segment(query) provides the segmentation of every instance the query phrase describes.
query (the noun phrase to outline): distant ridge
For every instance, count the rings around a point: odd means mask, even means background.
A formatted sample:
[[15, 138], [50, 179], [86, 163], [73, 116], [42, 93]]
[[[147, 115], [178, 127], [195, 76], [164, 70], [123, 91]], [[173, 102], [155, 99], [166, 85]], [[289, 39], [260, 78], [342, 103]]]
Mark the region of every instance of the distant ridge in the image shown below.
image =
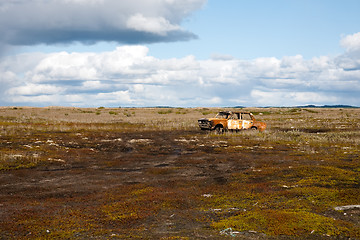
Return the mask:
[[296, 108], [359, 108], [359, 107], [348, 105], [324, 105], [320, 106], [312, 105], [306, 105], [304, 106], [296, 106]]
[[[356, 106], [346, 105], [320, 105], [320, 106], [309, 104], [310, 105], [293, 106], [282, 107], [278, 106], [271, 106], [259, 107], [262, 108], [360, 108], [360, 107]], [[242, 106], [235, 106], [231, 108], [246, 108], [248, 107]]]

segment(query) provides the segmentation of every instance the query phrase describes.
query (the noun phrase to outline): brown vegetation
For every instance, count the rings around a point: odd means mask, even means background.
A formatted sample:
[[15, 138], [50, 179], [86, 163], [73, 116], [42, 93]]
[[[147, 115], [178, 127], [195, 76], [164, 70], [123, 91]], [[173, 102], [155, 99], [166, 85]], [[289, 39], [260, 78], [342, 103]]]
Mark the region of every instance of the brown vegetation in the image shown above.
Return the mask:
[[260, 121], [266, 122], [268, 127], [265, 132], [244, 131], [219, 135], [201, 131], [198, 126], [197, 119], [215, 114], [222, 109], [204, 108], [141, 109], [123, 108], [0, 108], [0, 239], [45, 239], [49, 238], [74, 239], [221, 239], [228, 238], [251, 239], [280, 239], [284, 238], [303, 239], [360, 239], [360, 109], [342, 109], [254, 108], [245, 110], [253, 112]]

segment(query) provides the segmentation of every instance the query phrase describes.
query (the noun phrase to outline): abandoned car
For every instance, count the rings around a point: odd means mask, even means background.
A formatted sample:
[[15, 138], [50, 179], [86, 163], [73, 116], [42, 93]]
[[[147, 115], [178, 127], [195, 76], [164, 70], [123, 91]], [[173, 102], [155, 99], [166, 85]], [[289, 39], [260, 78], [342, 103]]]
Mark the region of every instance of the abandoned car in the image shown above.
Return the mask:
[[236, 131], [246, 129], [250, 129], [262, 131], [266, 130], [266, 123], [262, 122], [256, 120], [253, 114], [249, 112], [241, 112], [221, 111], [213, 118], [203, 118], [198, 120], [199, 127], [203, 130], [214, 130], [218, 133], [222, 133], [228, 130]]

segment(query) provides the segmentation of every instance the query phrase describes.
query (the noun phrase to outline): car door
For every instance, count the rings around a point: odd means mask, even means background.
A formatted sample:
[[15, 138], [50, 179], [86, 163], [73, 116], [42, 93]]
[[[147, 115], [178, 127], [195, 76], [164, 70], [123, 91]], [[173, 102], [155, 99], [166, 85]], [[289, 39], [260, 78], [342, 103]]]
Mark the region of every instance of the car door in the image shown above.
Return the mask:
[[240, 119], [240, 115], [236, 113], [232, 114], [229, 118], [227, 123], [229, 131], [230, 130], [237, 130], [242, 128], [242, 121]]
[[253, 125], [253, 121], [250, 115], [251, 114], [246, 113], [242, 113], [241, 116], [241, 129], [248, 129], [252, 127]]

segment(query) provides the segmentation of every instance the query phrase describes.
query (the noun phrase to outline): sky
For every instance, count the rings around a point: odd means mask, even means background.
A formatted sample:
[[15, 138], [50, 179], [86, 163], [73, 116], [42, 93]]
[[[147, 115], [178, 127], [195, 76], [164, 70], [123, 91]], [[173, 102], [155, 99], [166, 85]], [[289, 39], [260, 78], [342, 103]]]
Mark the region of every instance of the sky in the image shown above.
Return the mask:
[[143, 107], [160, 106], [183, 107], [226, 107], [241, 106], [252, 107], [265, 106], [334, 105], [342, 104], [360, 106], [360, 11], [360, 1], [356, 0], [251, 0], [128, 0], [0, 0], [0, 106]]

